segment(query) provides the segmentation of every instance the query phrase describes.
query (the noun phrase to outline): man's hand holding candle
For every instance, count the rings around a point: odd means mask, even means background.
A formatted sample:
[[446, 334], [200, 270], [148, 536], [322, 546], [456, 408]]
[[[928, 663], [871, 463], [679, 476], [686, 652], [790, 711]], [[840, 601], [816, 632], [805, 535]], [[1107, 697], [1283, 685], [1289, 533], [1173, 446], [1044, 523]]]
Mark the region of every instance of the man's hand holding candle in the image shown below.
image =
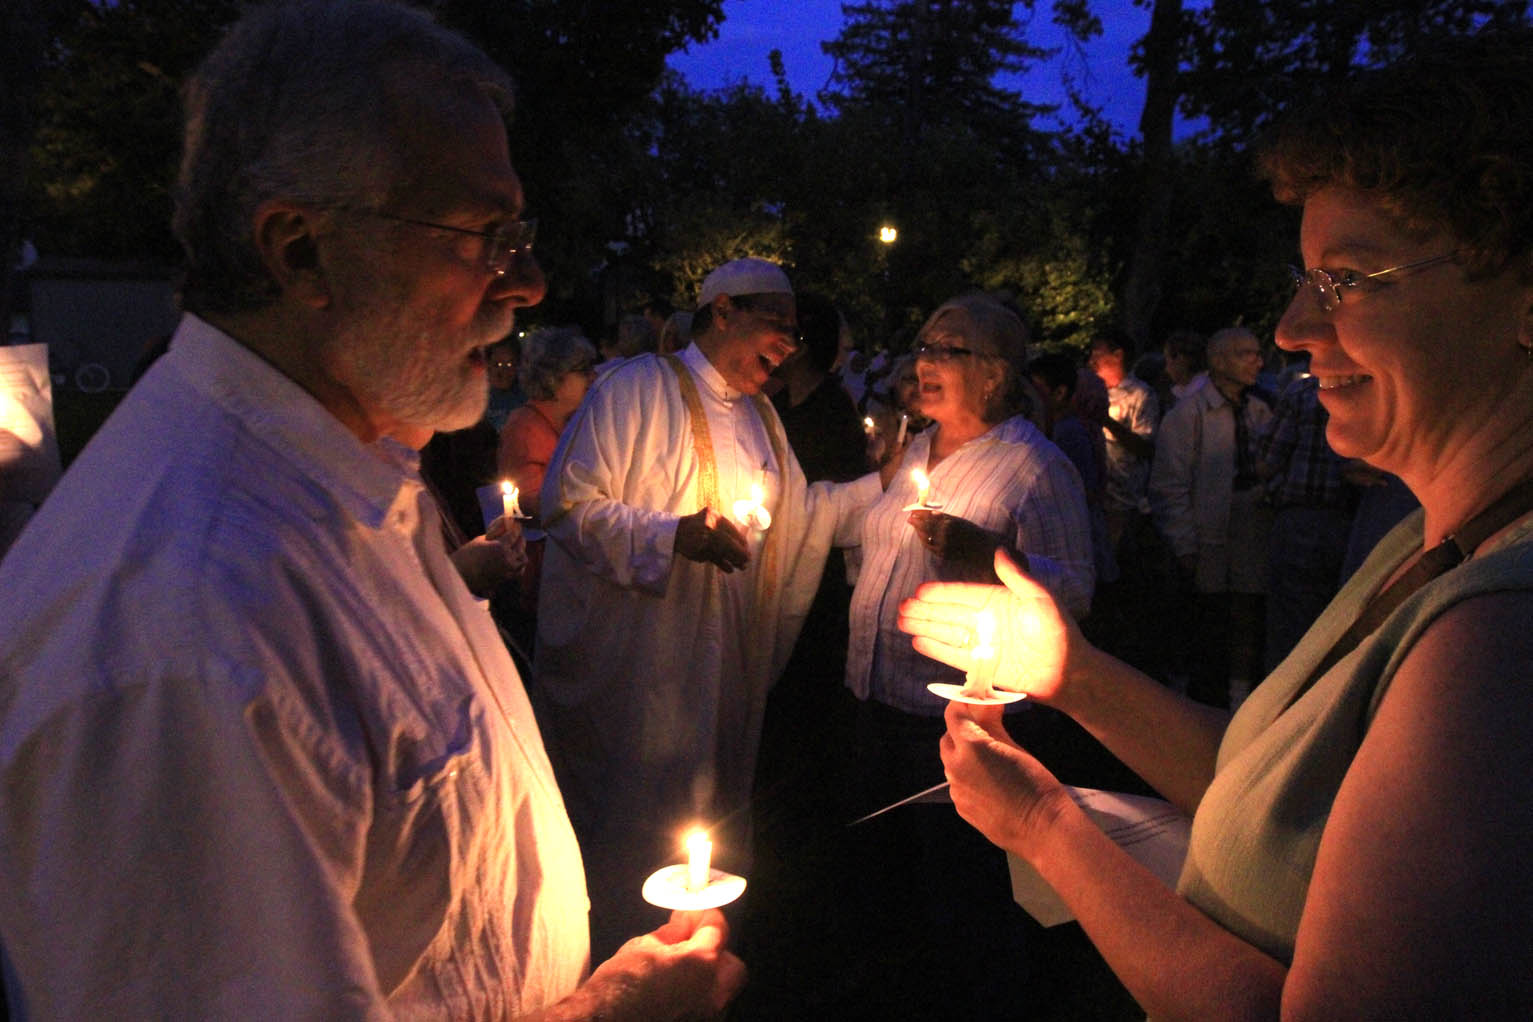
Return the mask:
[[597, 1018], [636, 1022], [711, 1018], [720, 1016], [745, 983], [747, 970], [739, 958], [724, 948], [728, 933], [727, 921], [717, 909], [673, 912], [668, 922], [651, 932], [627, 941], [612, 957], [597, 967], [586, 984], [568, 998], [537, 1017], [538, 1022], [562, 1022]]
[[728, 573], [745, 567], [749, 561], [749, 554], [745, 535], [737, 525], [710, 508], [704, 508], [691, 515], [683, 516], [678, 522], [674, 545], [675, 553], [694, 561], [713, 564]]
[[493, 520], [484, 535], [470, 540], [451, 554], [452, 560], [471, 592], [481, 598], [488, 598], [505, 582], [519, 575], [526, 568], [527, 558], [525, 538], [520, 521], [504, 515]]

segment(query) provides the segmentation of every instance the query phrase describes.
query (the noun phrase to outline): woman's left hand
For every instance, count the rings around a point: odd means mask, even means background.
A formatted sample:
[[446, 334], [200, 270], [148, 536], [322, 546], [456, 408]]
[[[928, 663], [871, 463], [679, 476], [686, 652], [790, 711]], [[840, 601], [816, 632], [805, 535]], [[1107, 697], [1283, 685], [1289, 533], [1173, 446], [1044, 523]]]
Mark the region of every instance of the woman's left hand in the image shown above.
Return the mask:
[[1061, 783], [1034, 757], [1019, 747], [1005, 731], [1001, 706], [974, 706], [953, 700], [946, 711], [947, 732], [941, 740], [940, 751], [955, 808], [961, 816], [997, 846], [1026, 856], [1026, 848], [1055, 815], [1055, 810], [1071, 799]]
[[518, 520], [503, 516], [492, 521], [485, 535], [470, 540], [451, 554], [451, 559], [471, 592], [481, 598], [489, 598], [505, 582], [521, 574], [527, 563], [525, 535]]
[[498, 544], [505, 560], [506, 567], [510, 574], [519, 574], [525, 567], [528, 560], [525, 534], [520, 520], [502, 515], [490, 523], [484, 537]]
[[936, 511], [920, 509], [909, 512], [908, 521], [915, 530], [925, 548], [940, 560], [956, 561], [989, 575], [996, 548], [1006, 546], [1002, 538], [965, 519]]

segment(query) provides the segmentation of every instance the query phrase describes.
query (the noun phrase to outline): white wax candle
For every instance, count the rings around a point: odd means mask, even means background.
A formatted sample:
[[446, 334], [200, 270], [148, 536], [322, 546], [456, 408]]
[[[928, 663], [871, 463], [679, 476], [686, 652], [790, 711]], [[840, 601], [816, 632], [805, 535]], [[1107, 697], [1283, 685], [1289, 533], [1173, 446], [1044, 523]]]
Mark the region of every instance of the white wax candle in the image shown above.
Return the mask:
[[736, 500], [733, 505], [734, 518], [743, 526], [764, 531], [770, 527], [771, 515], [764, 506], [765, 492], [761, 484], [752, 484], [750, 498]]
[[501, 486], [503, 501], [503, 515], [507, 517], [520, 517], [521, 513], [519, 506], [519, 489], [509, 481], [503, 481]]
[[975, 646], [971, 654], [971, 668], [966, 674], [965, 693], [979, 697], [991, 696], [991, 675], [996, 652], [994, 647], [995, 633], [995, 618], [990, 610], [980, 610], [976, 618], [976, 629]]
[[908, 424], [908, 414], [901, 412], [899, 429], [896, 444], [896, 449], [904, 445], [906, 439]]
[[687, 837], [686, 844], [688, 855], [687, 890], [695, 892], [707, 886], [710, 876], [711, 842], [703, 830], [695, 830]]
[[930, 486], [930, 480], [922, 469], [917, 468], [912, 470], [911, 477], [917, 488], [917, 504], [923, 506], [927, 504]]
[[864, 418], [863, 423], [865, 432], [868, 436], [872, 436], [876, 430], [876, 425], [874, 419], [870, 416]]

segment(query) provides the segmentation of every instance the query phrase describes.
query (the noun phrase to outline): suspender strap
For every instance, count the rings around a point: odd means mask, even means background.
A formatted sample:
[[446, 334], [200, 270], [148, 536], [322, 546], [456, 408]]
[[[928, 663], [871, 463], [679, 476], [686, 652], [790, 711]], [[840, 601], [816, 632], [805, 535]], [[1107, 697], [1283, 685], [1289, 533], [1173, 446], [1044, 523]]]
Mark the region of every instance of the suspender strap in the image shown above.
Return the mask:
[[711, 507], [723, 513], [727, 513], [720, 503], [716, 463], [714, 458], [709, 427], [696, 384], [691, 375], [680, 358], [673, 354], [667, 354], [663, 358], [676, 375], [683, 400], [691, 421], [693, 447], [699, 466], [699, 494], [702, 506]]
[[[717, 469], [707, 419], [695, 381], [690, 372], [678, 356], [669, 354], [662, 357], [676, 375], [683, 400], [691, 421], [693, 448], [699, 464], [699, 492], [703, 505], [714, 508], [724, 515], [730, 513], [719, 498]], [[775, 516], [774, 523], [768, 530], [762, 553], [762, 566], [758, 578], [759, 596], [770, 598], [774, 591], [780, 555]], [[759, 394], [752, 396], [753, 406], [767, 435], [774, 459], [779, 467], [787, 464], [785, 437], [772, 428], [773, 417], [766, 398]]]
[[781, 493], [786, 491], [788, 484], [786, 436], [773, 429], [774, 416], [769, 401], [764, 395], [756, 394], [751, 398], [757, 414], [768, 437], [774, 461], [779, 468], [780, 492], [778, 512], [768, 530], [762, 553], [763, 558], [760, 579], [761, 586], [759, 595], [764, 600], [770, 599], [774, 592], [783, 530], [778, 521], [785, 508]]

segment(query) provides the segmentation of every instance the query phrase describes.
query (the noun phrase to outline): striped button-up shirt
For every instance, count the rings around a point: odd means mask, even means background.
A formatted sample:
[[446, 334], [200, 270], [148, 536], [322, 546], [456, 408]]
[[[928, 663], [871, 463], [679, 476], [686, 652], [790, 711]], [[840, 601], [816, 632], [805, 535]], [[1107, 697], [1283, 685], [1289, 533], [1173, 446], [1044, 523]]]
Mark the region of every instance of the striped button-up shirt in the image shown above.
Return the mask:
[[[942, 501], [941, 510], [1011, 540], [1027, 556], [1029, 571], [1069, 612], [1082, 616], [1089, 607], [1095, 582], [1088, 512], [1079, 475], [1067, 457], [1022, 416], [1006, 420], [958, 449], [930, 470], [930, 501]], [[852, 600], [846, 684], [859, 699], [871, 698], [910, 713], [941, 716], [946, 703], [925, 688], [931, 682], [963, 683], [963, 673], [913, 651], [910, 637], [897, 629], [898, 606], [923, 582], [956, 578], [923, 544], [908, 520], [907, 507], [918, 499], [909, 469], [927, 464], [935, 426], [914, 438], [893, 483], [866, 515], [862, 533], [862, 566]]]

